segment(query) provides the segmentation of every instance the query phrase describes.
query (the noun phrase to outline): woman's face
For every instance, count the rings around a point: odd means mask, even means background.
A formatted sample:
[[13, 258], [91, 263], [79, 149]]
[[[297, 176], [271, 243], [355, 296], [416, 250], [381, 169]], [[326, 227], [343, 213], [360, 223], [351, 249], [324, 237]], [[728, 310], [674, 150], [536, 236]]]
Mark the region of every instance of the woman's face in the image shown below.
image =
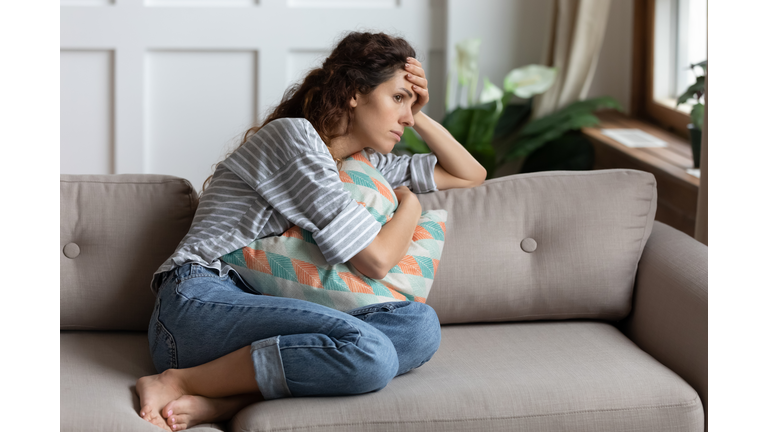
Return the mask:
[[406, 126], [414, 126], [412, 107], [418, 97], [405, 77], [407, 73], [404, 69], [399, 69], [391, 79], [381, 84], [367, 96], [358, 94], [349, 101], [354, 110], [350, 132], [350, 140], [354, 148], [362, 149], [369, 147], [383, 154], [389, 153], [399, 141]]

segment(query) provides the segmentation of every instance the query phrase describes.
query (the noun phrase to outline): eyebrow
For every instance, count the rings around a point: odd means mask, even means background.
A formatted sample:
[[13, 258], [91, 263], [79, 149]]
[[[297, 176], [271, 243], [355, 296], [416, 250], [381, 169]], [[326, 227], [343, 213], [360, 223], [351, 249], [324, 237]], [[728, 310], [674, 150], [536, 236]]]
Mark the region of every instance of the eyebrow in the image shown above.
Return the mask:
[[408, 94], [409, 98], [412, 98], [413, 96], [413, 94], [408, 90], [402, 87], [400, 89], [404, 91]]

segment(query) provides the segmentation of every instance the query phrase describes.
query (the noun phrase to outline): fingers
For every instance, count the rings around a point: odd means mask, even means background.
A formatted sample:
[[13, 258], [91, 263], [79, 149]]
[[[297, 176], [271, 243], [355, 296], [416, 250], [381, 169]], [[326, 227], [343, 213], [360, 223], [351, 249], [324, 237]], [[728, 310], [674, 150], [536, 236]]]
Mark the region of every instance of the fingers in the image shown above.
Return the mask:
[[405, 68], [408, 73], [405, 78], [407, 79], [415, 84], [414, 90], [421, 94], [428, 88], [428, 82], [425, 76], [425, 70], [421, 67], [421, 63], [417, 60], [409, 57], [408, 62], [405, 66]]
[[425, 75], [425, 72], [420, 61], [408, 56], [406, 65], [404, 67], [407, 72], [406, 78], [409, 82], [413, 83], [412, 87], [417, 95], [417, 100], [414, 105], [414, 115], [420, 108], [426, 104], [429, 98], [428, 87], [428, 82]]
[[425, 76], [425, 72], [420, 63], [419, 64], [413, 63], [410, 60], [405, 66], [405, 70], [409, 72], [411, 74], [420, 77], [424, 78]]
[[421, 67], [422, 65], [422, 63], [416, 59], [411, 57], [408, 57], [407, 59], [407, 63], [412, 64], [416, 66]]
[[415, 84], [425, 88], [427, 88], [427, 83], [428, 85], [427, 79], [422, 77], [411, 74], [407, 74], [406, 77], [408, 79]]
[[411, 88], [416, 92], [417, 96], [417, 100], [414, 106], [418, 105], [422, 106], [426, 104], [429, 98], [429, 95], [428, 90], [415, 85]]

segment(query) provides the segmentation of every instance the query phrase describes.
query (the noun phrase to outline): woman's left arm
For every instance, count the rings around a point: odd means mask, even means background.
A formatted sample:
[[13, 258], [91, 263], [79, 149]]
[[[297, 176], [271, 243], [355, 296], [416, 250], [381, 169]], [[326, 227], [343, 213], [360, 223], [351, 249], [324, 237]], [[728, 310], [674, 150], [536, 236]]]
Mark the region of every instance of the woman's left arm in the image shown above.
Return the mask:
[[414, 117], [414, 128], [424, 140], [429, 148], [436, 156], [438, 160], [434, 172], [435, 183], [438, 190], [457, 188], [467, 188], [477, 186], [483, 183], [486, 178], [487, 173], [483, 166], [472, 157], [470, 153], [440, 124], [420, 111]]
[[434, 172], [435, 183], [438, 190], [473, 187], [482, 184], [486, 178], [487, 173], [484, 168], [442, 125], [424, 114], [420, 109], [429, 101], [429, 96], [425, 74], [421, 63], [416, 59], [408, 58], [405, 68], [408, 73], [406, 79], [413, 84], [412, 87], [418, 97], [412, 108], [414, 121], [413, 127], [424, 140], [429, 148], [436, 156], [438, 160]]

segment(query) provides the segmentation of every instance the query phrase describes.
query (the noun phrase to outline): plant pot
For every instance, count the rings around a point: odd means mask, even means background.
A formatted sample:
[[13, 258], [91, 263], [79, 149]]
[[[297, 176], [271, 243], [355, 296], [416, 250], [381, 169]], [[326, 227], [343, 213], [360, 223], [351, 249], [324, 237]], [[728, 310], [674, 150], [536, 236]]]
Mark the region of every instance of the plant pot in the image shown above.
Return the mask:
[[701, 143], [702, 133], [701, 129], [696, 128], [692, 123], [687, 125], [689, 132], [691, 145], [693, 157], [694, 168], [700, 168], [700, 157]]

